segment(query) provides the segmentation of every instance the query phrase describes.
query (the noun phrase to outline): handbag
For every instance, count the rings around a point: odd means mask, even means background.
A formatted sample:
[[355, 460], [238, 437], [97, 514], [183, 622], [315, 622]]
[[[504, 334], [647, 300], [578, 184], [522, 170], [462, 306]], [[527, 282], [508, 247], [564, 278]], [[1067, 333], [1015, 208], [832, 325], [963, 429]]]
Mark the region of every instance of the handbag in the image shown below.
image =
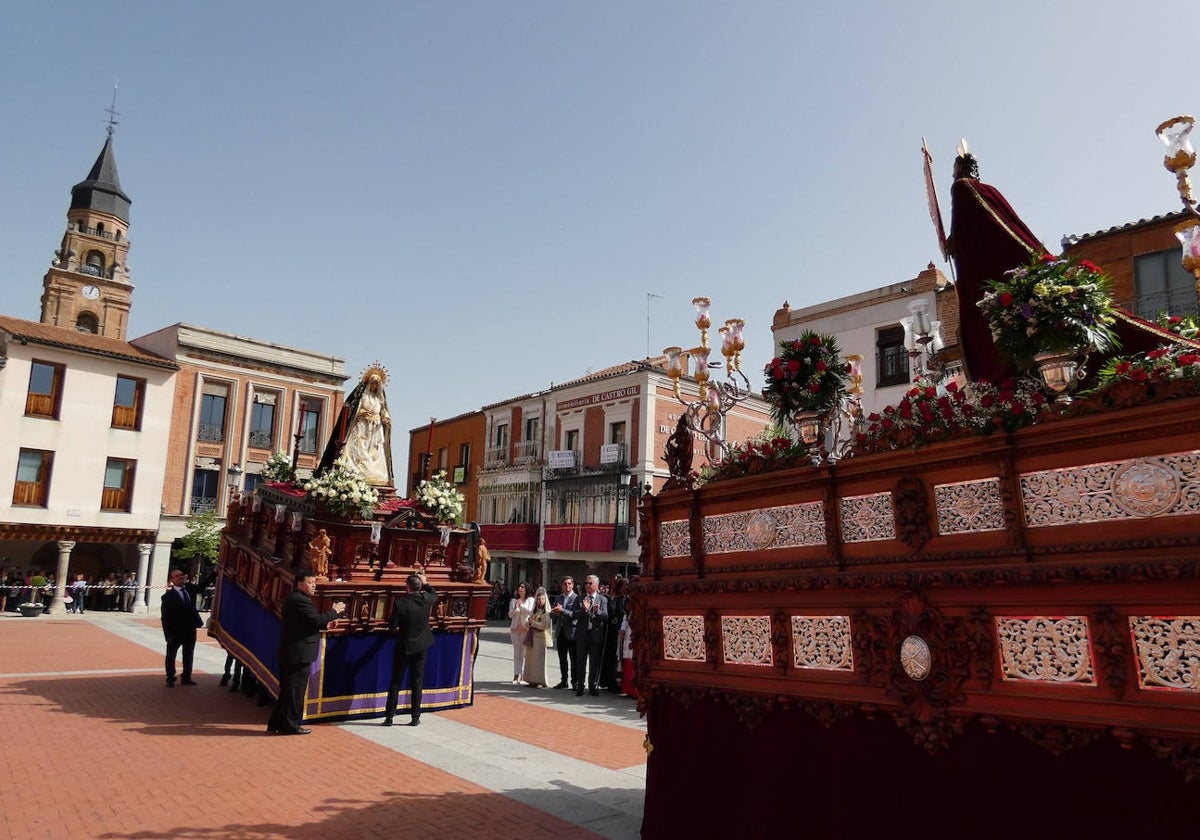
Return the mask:
[[534, 642], [534, 628], [530, 627], [527, 630], [527, 631], [523, 640], [523, 646], [532, 646]]

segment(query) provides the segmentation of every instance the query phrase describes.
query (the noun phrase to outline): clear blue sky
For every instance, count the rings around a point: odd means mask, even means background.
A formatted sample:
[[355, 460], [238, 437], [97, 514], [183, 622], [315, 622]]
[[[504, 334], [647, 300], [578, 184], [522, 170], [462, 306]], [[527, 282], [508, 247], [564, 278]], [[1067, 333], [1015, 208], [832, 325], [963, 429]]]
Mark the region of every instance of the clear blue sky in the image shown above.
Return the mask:
[[124, 190], [133, 198], [130, 263], [135, 291], [131, 337], [182, 321], [343, 356], [352, 380], [376, 356], [391, 370], [389, 398], [398, 432], [646, 354], [647, 292], [651, 292], [650, 350], [694, 342], [690, 298], [711, 295], [715, 316], [747, 318], [747, 368], [759, 368], [772, 354], [769, 320], [785, 299], [797, 307], [911, 278], [932, 259], [941, 265], [925, 204], [918, 146], [928, 137], [947, 214], [950, 165], [961, 135], [979, 156], [984, 180], [997, 186], [1051, 249], [1063, 237], [1177, 209], [1178, 201], [1152, 129], [1166, 117], [1200, 110], [1194, 46], [1179, 40], [1180, 3], [1095, 1], [973, 3], [482, 0], [475, 2], [53, 2], [9, 0], [0, 6], [0, 102], [4, 102], [4, 142], [0, 148], [0, 313], [37, 320], [42, 277], [61, 236], [71, 186], [83, 178], [104, 141], [104, 111], [119, 78], [116, 152]]

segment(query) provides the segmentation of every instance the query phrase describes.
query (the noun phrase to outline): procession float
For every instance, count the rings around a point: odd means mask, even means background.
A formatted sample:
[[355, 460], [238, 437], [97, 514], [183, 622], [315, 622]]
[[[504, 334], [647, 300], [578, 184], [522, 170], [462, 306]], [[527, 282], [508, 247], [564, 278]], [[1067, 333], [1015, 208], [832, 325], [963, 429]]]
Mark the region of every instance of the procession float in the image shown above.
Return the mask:
[[[390, 424], [383, 387], [387, 372], [374, 364], [347, 398], [319, 467], [309, 479], [296, 479], [292, 462], [280, 452], [265, 465], [264, 480], [250, 496], [236, 496], [230, 505], [220, 547], [219, 570], [209, 633], [272, 693], [278, 695], [277, 647], [280, 635], [280, 611], [299, 569], [310, 569], [319, 576], [314, 601], [321, 612], [339, 600], [347, 604], [346, 614], [321, 632], [318, 656], [310, 673], [304, 720], [330, 721], [383, 715], [390, 680], [395, 639], [385, 631], [393, 599], [404, 594], [407, 575], [422, 571], [439, 596], [430, 619], [436, 641], [427, 658], [423, 695], [425, 710], [459, 707], [473, 702], [473, 666], [490, 587], [484, 584], [487, 554], [476, 526], [461, 526], [462, 497], [441, 473], [420, 483], [413, 499], [398, 498], [392, 486]], [[400, 695], [401, 706], [409, 703], [407, 677]]]
[[[980, 183], [964, 148], [955, 182], [952, 233], [966, 369], [996, 371], [994, 380], [925, 371], [899, 404], [863, 417], [856, 359], [842, 359], [833, 338], [809, 333], [786, 343], [765, 370], [766, 393], [788, 433], [731, 447], [715, 437], [720, 416], [742, 386], [730, 381], [713, 384], [686, 413], [667, 447], [670, 480], [639, 506], [642, 576], [631, 591], [638, 703], [648, 722], [644, 837], [960, 837], [1191, 836], [1200, 820], [1200, 345], [1192, 318], [1146, 323], [1110, 303], [1100, 267], [1045, 252], [994, 189]], [[1200, 226], [1194, 217], [1179, 236], [1200, 280]], [[703, 469], [698, 466], [701, 446], [717, 456]], [[696, 326], [709, 324], [706, 298]]]

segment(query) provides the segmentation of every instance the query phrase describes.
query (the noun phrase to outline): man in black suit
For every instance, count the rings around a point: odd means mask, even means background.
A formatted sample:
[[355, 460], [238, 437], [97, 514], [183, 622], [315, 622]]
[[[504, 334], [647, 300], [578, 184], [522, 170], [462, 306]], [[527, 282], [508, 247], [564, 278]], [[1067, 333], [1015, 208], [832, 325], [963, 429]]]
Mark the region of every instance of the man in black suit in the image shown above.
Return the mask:
[[311, 570], [303, 569], [296, 574], [294, 590], [284, 602], [281, 619], [282, 627], [278, 656], [280, 670], [278, 699], [266, 728], [269, 733], [285, 735], [307, 735], [312, 730], [302, 727], [304, 704], [310, 666], [317, 656], [319, 631], [346, 611], [344, 602], [336, 601], [328, 612], [318, 613], [312, 599], [316, 586], [315, 574]]
[[585, 667], [588, 687], [591, 696], [599, 696], [597, 683], [602, 663], [604, 643], [608, 619], [607, 598], [599, 593], [599, 581], [597, 575], [587, 575], [584, 595], [575, 599], [571, 610], [575, 620], [575, 652], [574, 675], [576, 697], [583, 694]]
[[182, 648], [182, 685], [187, 686], [197, 685], [192, 679], [192, 671], [197, 629], [203, 625], [193, 599], [186, 587], [186, 575], [182, 570], [174, 569], [169, 574], [170, 588], [162, 595], [160, 611], [161, 622], [166, 642], [165, 668], [167, 688], [174, 687], [176, 680], [176, 656]]
[[428, 650], [436, 642], [429, 626], [429, 618], [437, 598], [435, 589], [426, 583], [424, 574], [409, 574], [406, 583], [406, 594], [395, 599], [389, 619], [389, 629], [396, 634], [392, 673], [382, 725], [392, 727], [400, 688], [406, 669], [410, 676], [411, 700], [410, 711], [411, 715], [410, 726], [418, 726], [420, 722], [424, 668]]
[[567, 688], [569, 681], [574, 681], [576, 656], [575, 645], [575, 622], [573, 610], [577, 596], [574, 590], [574, 582], [572, 576], [565, 576], [561, 582], [561, 593], [555, 597], [551, 610], [554, 644], [557, 650], [560, 669], [560, 682], [554, 686], [557, 690]]

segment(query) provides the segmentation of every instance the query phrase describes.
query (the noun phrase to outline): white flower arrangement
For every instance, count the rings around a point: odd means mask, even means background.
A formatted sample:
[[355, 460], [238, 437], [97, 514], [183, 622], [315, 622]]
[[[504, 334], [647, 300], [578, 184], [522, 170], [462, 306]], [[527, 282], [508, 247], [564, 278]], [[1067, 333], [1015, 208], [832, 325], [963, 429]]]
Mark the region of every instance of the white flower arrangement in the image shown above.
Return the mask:
[[416, 490], [416, 501], [420, 507], [437, 518], [439, 522], [458, 521], [463, 516], [464, 497], [447, 478], [445, 470], [437, 472], [431, 479], [421, 481]]
[[276, 452], [271, 455], [264, 464], [260, 474], [263, 479], [269, 481], [285, 481], [290, 482], [296, 480], [291, 461], [284, 452]]
[[303, 483], [302, 487], [305, 491], [309, 500], [323, 506], [328, 510], [339, 515], [369, 517], [378, 501], [378, 492], [356, 473], [344, 459], [339, 458], [334, 464], [332, 468], [319, 476], [314, 476]]

